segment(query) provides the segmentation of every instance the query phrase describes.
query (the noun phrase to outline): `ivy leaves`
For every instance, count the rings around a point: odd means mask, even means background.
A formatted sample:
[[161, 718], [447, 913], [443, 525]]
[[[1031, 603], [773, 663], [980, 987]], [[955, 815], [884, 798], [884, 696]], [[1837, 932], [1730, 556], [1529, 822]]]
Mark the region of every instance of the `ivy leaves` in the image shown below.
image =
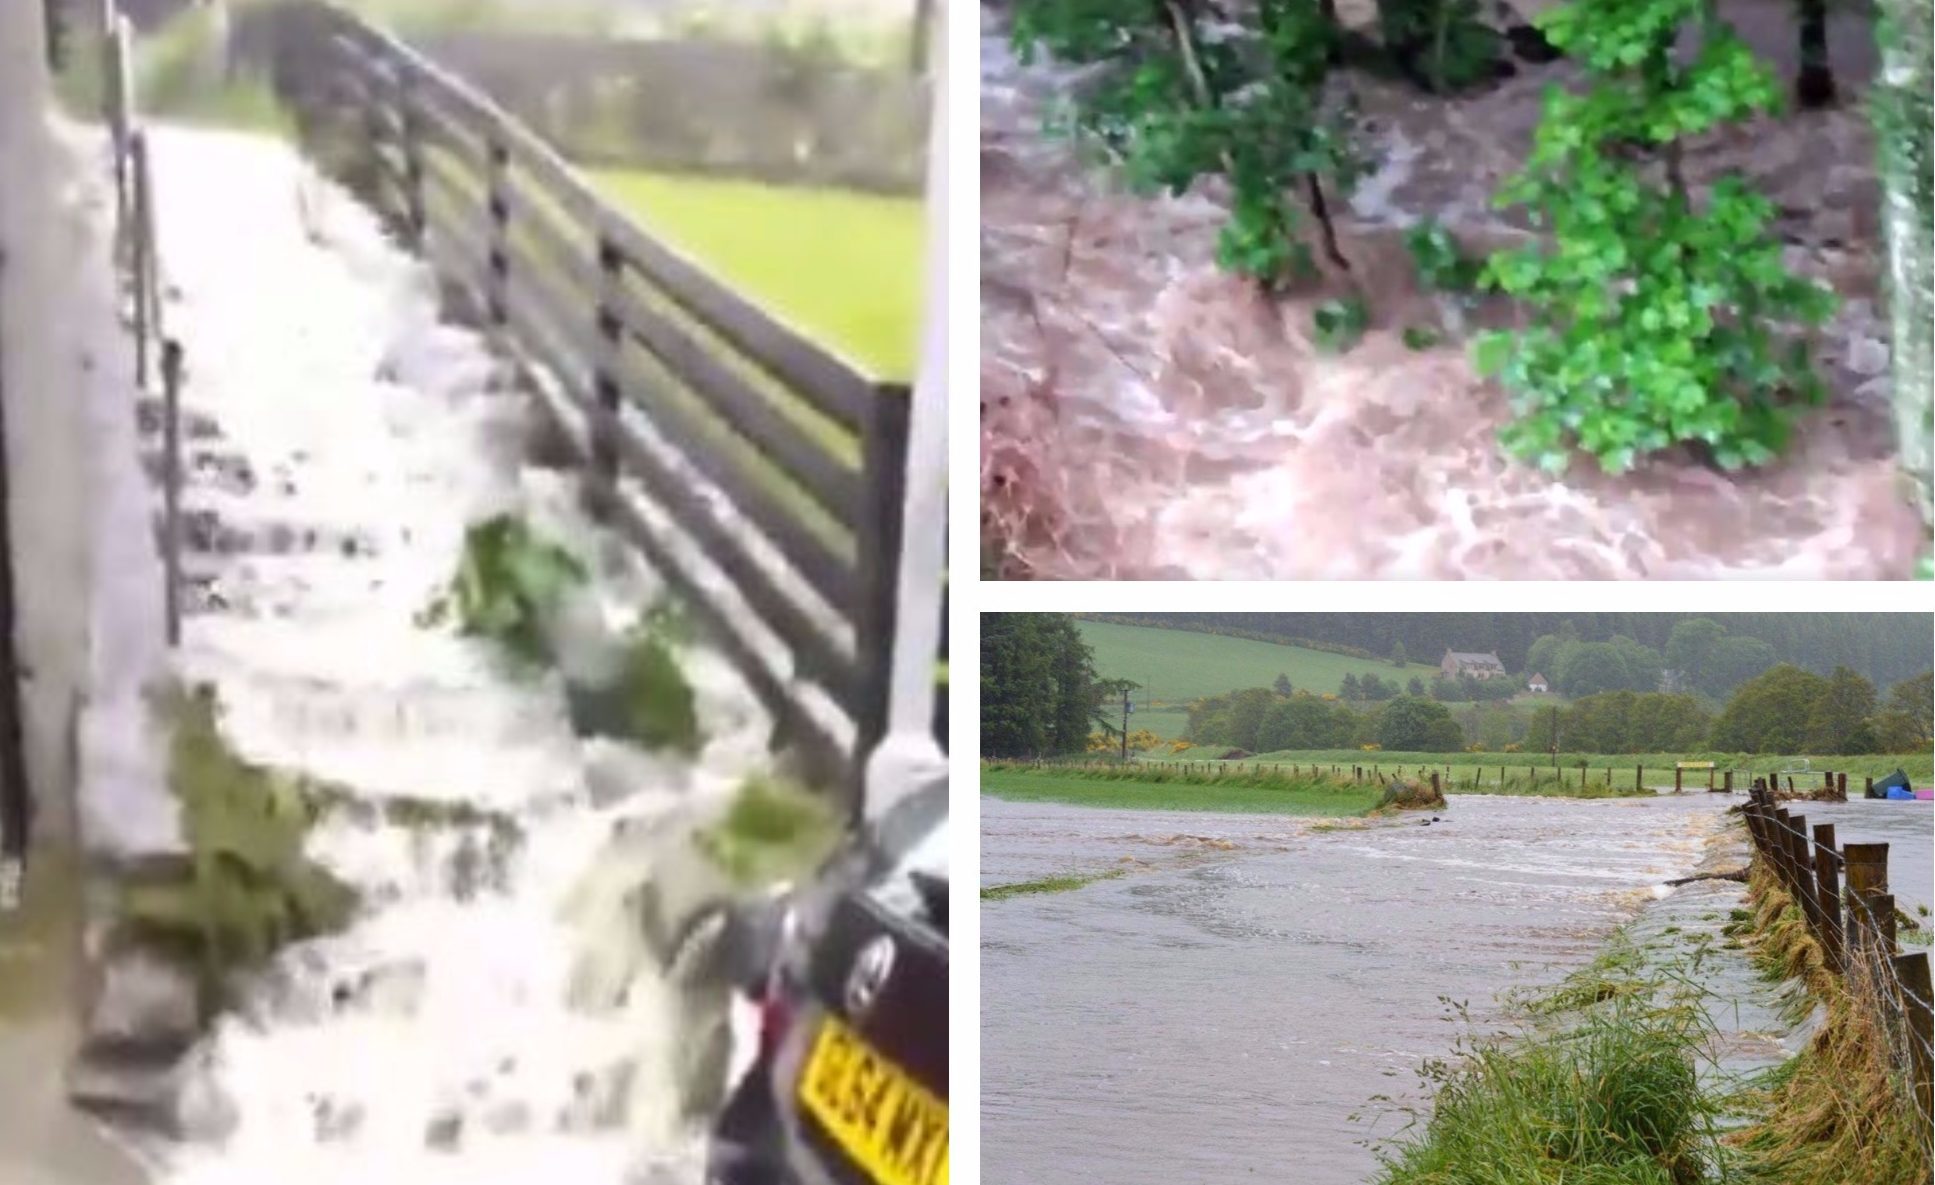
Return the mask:
[[[1548, 37], [1593, 69], [1593, 88], [1584, 94], [1550, 93], [1527, 167], [1500, 191], [1501, 203], [1529, 205], [1534, 223], [1550, 231], [1550, 243], [1495, 255], [1485, 278], [1528, 308], [1533, 326], [1524, 332], [1487, 334], [1477, 343], [1476, 363], [1513, 390], [1518, 419], [1502, 433], [1506, 448], [1552, 472], [1564, 471], [1574, 448], [1588, 452], [1609, 472], [1628, 470], [1643, 455], [1695, 441], [1726, 469], [1765, 463], [1785, 447], [1794, 407], [1821, 402], [1825, 394], [1798, 328], [1825, 320], [1834, 303], [1826, 289], [1786, 273], [1779, 242], [1767, 233], [1773, 206], [1736, 176], [1722, 179], [1697, 203], [1680, 177], [1676, 140], [1773, 107], [1779, 97], [1773, 78], [1726, 27], [1708, 19], [1701, 0], [1596, 0], [1553, 9], [1543, 24]], [[1683, 71], [1668, 59], [1680, 22], [1697, 13], [1705, 23], [1702, 49]]]
[[1181, 194], [1202, 177], [1222, 176], [1231, 186], [1231, 211], [1218, 240], [1218, 265], [1274, 289], [1313, 273], [1311, 250], [1299, 237], [1305, 205], [1316, 214], [1328, 254], [1341, 261], [1332, 239], [1322, 186], [1346, 193], [1361, 171], [1347, 109], [1326, 101], [1325, 86], [1335, 29], [1319, 0], [1261, 0], [1250, 24], [1211, 24], [1183, 0], [1018, 0], [1011, 33], [1023, 61], [1044, 50], [1063, 60], [1100, 67], [1051, 126], [1102, 147], [1136, 192]]

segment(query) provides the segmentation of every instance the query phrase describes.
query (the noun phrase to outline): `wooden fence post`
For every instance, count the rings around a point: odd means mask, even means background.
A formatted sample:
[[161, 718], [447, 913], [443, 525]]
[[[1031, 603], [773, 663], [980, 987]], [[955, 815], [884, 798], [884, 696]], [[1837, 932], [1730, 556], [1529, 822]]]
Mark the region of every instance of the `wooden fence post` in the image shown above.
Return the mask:
[[1442, 792], [1440, 784], [1440, 776], [1438, 772], [1434, 770], [1431, 774], [1431, 786], [1434, 796], [1440, 796]]
[[1845, 973], [1846, 965], [1845, 936], [1839, 890], [1839, 871], [1835, 846], [1835, 825], [1831, 823], [1815, 824], [1812, 833], [1815, 848], [1814, 863], [1816, 878], [1816, 894], [1822, 921], [1820, 936], [1830, 967]]
[[487, 303], [490, 321], [494, 327], [506, 326], [509, 321], [510, 242], [509, 225], [511, 214], [508, 192], [509, 153], [507, 146], [494, 133], [487, 142], [488, 178], [487, 205], [490, 225], [488, 251]]
[[1843, 847], [1846, 879], [1845, 888], [1848, 902], [1846, 948], [1850, 956], [1869, 940], [1868, 923], [1861, 918], [1862, 906], [1870, 895], [1887, 893], [1887, 856], [1889, 847], [1888, 843], [1850, 843]]
[[1801, 814], [1790, 817], [1791, 829], [1783, 834], [1794, 876], [1793, 892], [1810, 931], [1818, 939], [1825, 925], [1816, 897], [1817, 875], [1812, 863], [1806, 820]]
[[1840, 798], [1845, 801], [1847, 789], [1847, 776], [1844, 772], [1837, 775], [1837, 792]]
[[1925, 1122], [1935, 1115], [1935, 1092], [1931, 1086], [1931, 1042], [1935, 1037], [1931, 1032], [1931, 981], [1928, 952], [1895, 955], [1892, 961], [1903, 996], [1902, 1003], [1910, 1035], [1908, 1043], [1917, 1099]]
[[862, 462], [865, 502], [855, 531], [858, 542], [857, 602], [850, 610], [858, 643], [855, 756], [856, 776], [886, 726], [898, 602], [897, 589], [906, 494], [907, 436], [912, 395], [905, 386], [884, 385], [873, 391], [862, 433]]
[[[1723, 788], [1725, 793], [1729, 794], [1733, 794], [1733, 770], [1727, 770], [1724, 776], [1724, 784]], [[1711, 789], [1711, 771], [1709, 779]]]
[[1880, 954], [1891, 957], [1898, 951], [1895, 897], [1889, 892], [1872, 892], [1865, 897], [1864, 904], [1868, 910], [1879, 946]]
[[1679, 793], [1683, 792], [1683, 770], [1676, 764], [1674, 772], [1674, 792]]
[[1872, 775], [1869, 775], [1864, 778], [1864, 798], [1872, 797], [1872, 792], [1874, 779]]

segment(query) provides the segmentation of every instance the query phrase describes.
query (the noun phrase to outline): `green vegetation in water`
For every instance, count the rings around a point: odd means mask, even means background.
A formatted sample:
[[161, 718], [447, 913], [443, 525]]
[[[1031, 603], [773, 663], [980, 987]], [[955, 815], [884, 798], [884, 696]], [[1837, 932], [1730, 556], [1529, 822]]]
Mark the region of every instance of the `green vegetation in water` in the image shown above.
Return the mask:
[[1707, 1168], [1721, 1158], [1716, 1105], [1700, 1088], [1696, 1061], [1710, 1030], [1703, 1012], [1686, 1004], [1656, 1005], [1634, 993], [1607, 995], [1568, 1029], [1476, 1045], [1454, 1061], [1427, 1063], [1424, 1078], [1436, 1086], [1436, 1099], [1422, 1131], [1387, 1155], [1377, 1185], [1493, 1185], [1571, 1182], [1594, 1185], [1698, 1185], [1715, 1180]]
[[1078, 875], [1074, 874], [1055, 876], [1028, 881], [983, 887], [980, 891], [980, 898], [985, 901], [1006, 899], [1014, 896], [1072, 891], [1102, 880], [1114, 879], [1123, 875], [1123, 870], [1117, 869], [1093, 874]]
[[690, 628], [679, 611], [668, 604], [655, 609], [626, 637], [623, 659], [616, 679], [609, 687], [591, 688], [568, 685], [567, 693], [574, 726], [583, 735], [603, 735], [633, 741], [649, 748], [665, 748], [690, 756], [702, 747], [705, 739], [697, 716], [696, 696], [679, 663], [680, 649], [690, 637]]
[[357, 906], [354, 891], [304, 855], [303, 843], [317, 815], [299, 782], [238, 758], [218, 733], [213, 694], [205, 690], [192, 694], [170, 693], [162, 704], [172, 726], [168, 782], [178, 804], [189, 852], [186, 866], [163, 875], [133, 878], [123, 888], [121, 923], [126, 934], [192, 962], [200, 974], [204, 1012], [213, 1013], [228, 975], [262, 965], [283, 944], [341, 928]]
[[591, 179], [649, 231], [691, 255], [704, 268], [774, 316], [866, 372], [885, 380], [909, 380], [914, 374], [920, 310], [924, 217], [920, 199], [633, 170], [594, 170]]
[[589, 579], [585, 567], [567, 548], [544, 537], [518, 517], [506, 513], [468, 527], [458, 570], [447, 589], [418, 616], [419, 625], [432, 626], [454, 617], [461, 635], [489, 638], [518, 664], [528, 668], [542, 665], [552, 658], [545, 628], [567, 595]]
[[1004, 800], [1065, 803], [1074, 805], [1131, 809], [1322, 816], [1365, 815], [1378, 806], [1383, 796], [1381, 787], [1347, 785], [1326, 781], [1293, 779], [1271, 775], [1223, 775], [1212, 777], [1138, 766], [1103, 771], [1030, 767], [984, 762], [981, 773], [981, 792]]
[[756, 886], [796, 878], [813, 870], [831, 853], [842, 832], [840, 818], [826, 798], [796, 784], [768, 775], [749, 777], [719, 820], [694, 832], [696, 847], [740, 886]]

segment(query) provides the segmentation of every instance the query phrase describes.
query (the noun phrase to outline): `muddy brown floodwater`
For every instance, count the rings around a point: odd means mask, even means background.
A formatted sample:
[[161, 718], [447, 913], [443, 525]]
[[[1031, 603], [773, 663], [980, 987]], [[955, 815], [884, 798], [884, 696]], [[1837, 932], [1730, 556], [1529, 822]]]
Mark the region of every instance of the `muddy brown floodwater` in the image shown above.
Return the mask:
[[[1743, 861], [1745, 846], [1717, 850], [1728, 797], [1692, 795], [1590, 802], [1458, 795], [1430, 827], [1413, 817], [1358, 829], [1313, 830], [1308, 822], [1251, 816], [1115, 811], [983, 799], [982, 883], [1009, 883], [1060, 872], [1122, 869], [1125, 874], [1070, 892], [985, 902], [982, 925], [983, 1178], [993, 1185], [1172, 1185], [1180, 1181], [1294, 1181], [1302, 1185], [1361, 1185], [1377, 1171], [1371, 1143], [1392, 1137], [1425, 1099], [1415, 1075], [1421, 1064], [1502, 1020], [1497, 994], [1515, 985], [1551, 984], [1592, 958], [1621, 923], [1676, 943], [1697, 927], [1716, 936], [1742, 886], [1708, 881], [1666, 891], [1661, 881]], [[1784, 1054], [1764, 991], [1737, 953], [1732, 967], [1710, 968], [1730, 1066], [1770, 1064]], [[1928, 811], [1887, 815], [1850, 803], [1842, 837], [1907, 842], [1891, 863], [1901, 885], [1929, 881]], [[1453, 1017], [1443, 999], [1469, 1004], [1470, 1026]]]
[[[1873, 70], [1872, 28], [1857, 14], [1838, 14], [1830, 41], [1848, 97], [1838, 109], [1787, 116], [1706, 138], [1689, 148], [1687, 168], [1695, 184], [1743, 168], [1776, 201], [1789, 266], [1833, 286], [1843, 304], [1816, 344], [1831, 402], [1802, 416], [1787, 456], [1758, 471], [1729, 475], [1684, 452], [1662, 454], [1615, 478], [1581, 457], [1559, 478], [1503, 456], [1496, 434], [1512, 413], [1505, 392], [1472, 372], [1462, 341], [1411, 351], [1401, 333], [1445, 315], [1415, 284], [1400, 237], [1421, 216], [1437, 217], [1475, 250], [1524, 243], [1529, 228], [1489, 200], [1529, 147], [1543, 89], [1572, 75], [1568, 62], [1527, 69], [1494, 90], [1446, 103], [1371, 78], [1354, 80], [1377, 170], [1361, 182], [1340, 230], [1374, 317], [1364, 340], [1343, 356], [1317, 350], [1309, 328], [1314, 304], [1342, 290], [1320, 287], [1271, 303], [1213, 262], [1223, 195], [1204, 185], [1179, 198], [1137, 198], [1039, 129], [1045, 108], [1070, 88], [1068, 72], [1015, 62], [1000, 17], [982, 10], [982, 487], [985, 564], [1003, 576], [1043, 578], [1899, 578], [1908, 576], [1926, 534], [1897, 474], [1879, 268], [1878, 194], [1860, 84]], [[1723, 9], [1783, 72], [1793, 43], [1787, 6], [1770, 0], [1728, 0]], [[1467, 327], [1509, 324], [1508, 307], [1473, 309]]]

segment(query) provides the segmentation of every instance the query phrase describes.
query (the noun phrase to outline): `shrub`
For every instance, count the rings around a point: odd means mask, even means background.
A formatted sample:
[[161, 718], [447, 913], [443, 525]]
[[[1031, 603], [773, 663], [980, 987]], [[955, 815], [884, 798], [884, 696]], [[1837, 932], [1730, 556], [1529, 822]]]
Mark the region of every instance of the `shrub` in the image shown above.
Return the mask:
[[[1552, 88], [1526, 169], [1498, 195], [1503, 203], [1528, 205], [1553, 242], [1493, 256], [1487, 277], [1530, 308], [1532, 327], [1518, 334], [1488, 333], [1477, 342], [1477, 365], [1514, 391], [1517, 419], [1503, 434], [1507, 448], [1553, 472], [1563, 471], [1575, 446], [1589, 453], [1609, 472], [1624, 471], [1641, 456], [1693, 441], [1729, 470], [1773, 459], [1787, 441], [1794, 403], [1820, 403], [1825, 392], [1795, 325], [1820, 323], [1833, 308], [1827, 290], [1783, 270], [1781, 243], [1766, 230], [1774, 206], [1738, 177], [1723, 178], [1696, 204], [1681, 175], [1679, 140], [1776, 106], [1780, 94], [1774, 77], [1703, 0], [1623, 0], [1614, 4], [1572, 3], [1546, 12], [1539, 22], [1552, 41], [1585, 65], [1593, 85], [1583, 94]], [[1704, 42], [1690, 66], [1677, 66], [1670, 52], [1680, 24], [1698, 15]]]
[[461, 635], [487, 637], [520, 665], [536, 666], [552, 657], [544, 626], [571, 589], [586, 582], [588, 572], [566, 548], [544, 538], [520, 519], [507, 513], [468, 527], [457, 573], [448, 587], [419, 616], [419, 625], [435, 625], [454, 615]]

